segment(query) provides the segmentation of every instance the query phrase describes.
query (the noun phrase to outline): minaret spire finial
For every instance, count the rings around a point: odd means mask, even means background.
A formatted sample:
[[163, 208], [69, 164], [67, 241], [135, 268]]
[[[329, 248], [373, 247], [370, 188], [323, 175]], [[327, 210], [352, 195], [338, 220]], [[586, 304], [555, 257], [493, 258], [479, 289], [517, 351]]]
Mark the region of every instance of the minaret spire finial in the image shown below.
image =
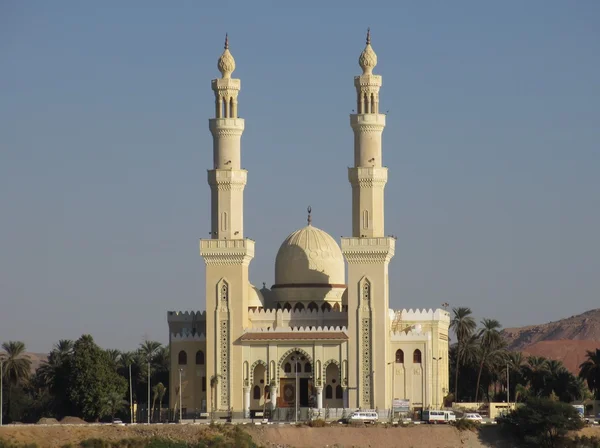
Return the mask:
[[312, 221], [312, 217], [311, 215], [312, 209], [309, 205], [307, 209], [308, 215], [307, 221], [308, 225], [311, 225]]
[[228, 37], [228, 33], [226, 33], [224, 48], [225, 49], [229, 49]]
[[366, 44], [366, 45], [370, 45], [371, 44], [370, 27], [369, 27], [367, 31]]

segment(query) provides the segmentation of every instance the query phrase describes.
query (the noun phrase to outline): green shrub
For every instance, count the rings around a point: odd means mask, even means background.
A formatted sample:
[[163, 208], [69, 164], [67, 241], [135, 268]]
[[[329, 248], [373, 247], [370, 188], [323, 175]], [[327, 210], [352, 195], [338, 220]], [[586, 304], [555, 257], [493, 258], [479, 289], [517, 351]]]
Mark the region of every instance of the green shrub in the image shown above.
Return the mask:
[[0, 439], [0, 448], [38, 448], [38, 444], [17, 444]]
[[572, 448], [600, 448], [600, 437], [594, 436], [589, 437], [587, 436], [575, 436], [572, 440], [571, 444], [569, 446]]
[[454, 425], [459, 431], [463, 431], [467, 430], [472, 431], [477, 431], [480, 427], [480, 423], [472, 420], [469, 420], [465, 418], [462, 418], [455, 421]]
[[513, 434], [528, 446], [556, 448], [565, 446], [568, 442], [566, 438], [568, 431], [581, 429], [584, 425], [577, 410], [569, 404], [545, 398], [529, 398], [524, 405], [519, 407], [505, 416], [499, 419], [501, 426], [509, 432]]
[[316, 419], [314, 420], [309, 421], [308, 426], [311, 427], [318, 427], [316, 428], [324, 427], [327, 425], [324, 419]]

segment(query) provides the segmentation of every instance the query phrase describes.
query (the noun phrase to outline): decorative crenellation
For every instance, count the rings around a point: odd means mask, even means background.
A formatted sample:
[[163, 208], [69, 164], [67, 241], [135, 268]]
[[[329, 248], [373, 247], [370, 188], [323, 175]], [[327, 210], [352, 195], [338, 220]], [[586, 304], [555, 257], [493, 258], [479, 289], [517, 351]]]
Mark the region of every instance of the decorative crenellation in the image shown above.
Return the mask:
[[171, 333], [171, 342], [187, 342], [192, 341], [197, 342], [206, 341], [206, 335], [203, 333], [193, 333], [195, 334], [182, 332], [180, 333]]
[[[371, 75], [360, 75], [354, 77], [354, 84], [357, 89], [357, 92], [360, 93], [361, 91], [358, 91], [359, 88], [372, 88], [374, 92], [375, 87], [379, 92], [379, 89], [382, 85], [382, 75], [369, 74]], [[366, 93], [367, 90], [362, 91]]]
[[432, 336], [431, 331], [424, 331], [411, 330], [407, 331], [398, 331], [390, 332], [390, 341], [401, 341], [405, 342], [416, 341], [422, 342], [431, 340]]
[[249, 317], [259, 319], [274, 317], [280, 315], [284, 317], [295, 318], [325, 317], [329, 317], [337, 319], [343, 318], [347, 316], [347, 311], [329, 310], [323, 310], [319, 309], [311, 310], [306, 309], [300, 310], [269, 309], [268, 309], [261, 309], [257, 310], [253, 310], [249, 311]]
[[208, 182], [211, 187], [216, 186], [218, 190], [226, 191], [231, 190], [243, 190], [247, 182], [247, 170], [216, 169], [212, 170], [208, 170]]
[[437, 321], [450, 322], [450, 315], [447, 311], [440, 309], [432, 310], [434, 309], [414, 309], [416, 310], [410, 309], [409, 310], [404, 309], [400, 310], [390, 310], [390, 316], [393, 320], [412, 321]]
[[348, 178], [353, 188], [357, 187], [361, 188], [370, 187], [384, 187], [388, 179], [388, 169], [385, 167], [356, 167], [348, 169]]
[[254, 251], [255, 245], [254, 240], [247, 239], [233, 239], [229, 240], [205, 239], [200, 240], [200, 253], [207, 265], [248, 265], [254, 256]]
[[313, 333], [318, 332], [347, 332], [347, 326], [299, 326], [295, 327], [259, 328], [245, 329], [243, 334], [258, 333], [273, 333], [296, 332], [309, 332]]
[[371, 264], [389, 262], [394, 255], [395, 251], [395, 238], [391, 237], [360, 238], [346, 237], [342, 237], [341, 242], [342, 252], [349, 264]]
[[183, 322], [206, 321], [206, 311], [168, 311], [167, 313], [168, 323], [175, 322]]

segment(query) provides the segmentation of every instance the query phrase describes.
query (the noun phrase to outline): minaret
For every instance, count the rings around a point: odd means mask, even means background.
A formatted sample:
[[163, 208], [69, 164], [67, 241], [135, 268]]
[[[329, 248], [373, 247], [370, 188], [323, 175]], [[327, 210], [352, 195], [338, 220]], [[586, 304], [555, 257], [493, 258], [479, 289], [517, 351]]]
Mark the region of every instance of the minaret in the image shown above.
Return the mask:
[[244, 120], [238, 117], [238, 96], [241, 86], [241, 81], [231, 77], [235, 67], [235, 61], [229, 50], [228, 36], [226, 35], [224, 51], [218, 61], [218, 68], [223, 77], [212, 80], [212, 89], [215, 95], [215, 118], [209, 120], [209, 125], [213, 138], [213, 147], [214, 169], [209, 171], [208, 181], [211, 188], [211, 238], [216, 239], [243, 239], [243, 194], [247, 178], [247, 171], [241, 168], [241, 137], [244, 130]]
[[384, 235], [384, 189], [387, 179], [387, 168], [382, 166], [382, 151], [381, 138], [385, 123], [385, 115], [379, 113], [379, 91], [382, 84], [382, 77], [371, 72], [377, 63], [377, 57], [371, 45], [370, 31], [368, 31], [366, 45], [358, 60], [363, 73], [354, 79], [357, 95], [357, 113], [350, 115], [350, 123], [354, 133], [354, 167], [347, 169], [352, 189], [352, 238], [342, 238], [342, 251], [348, 263], [348, 377], [343, 380], [348, 387], [348, 407], [390, 409], [392, 382], [388, 363], [391, 359], [389, 337], [389, 294], [388, 265], [395, 252], [395, 239]]
[[236, 64], [229, 50], [228, 38], [226, 37], [224, 51], [218, 61], [218, 68], [223, 77], [212, 81], [212, 88], [215, 94], [215, 118], [209, 119], [209, 127], [213, 137], [214, 169], [208, 171], [208, 182], [211, 188], [211, 238], [200, 240], [200, 253], [206, 263], [206, 333], [207, 337], [206, 354], [206, 382], [218, 377], [215, 394], [207, 394], [207, 409], [221, 411], [231, 409], [243, 409], [243, 389], [242, 346], [232, 343], [239, 339], [248, 325], [249, 264], [254, 256], [254, 242], [243, 237], [243, 191], [246, 184], [247, 172], [241, 168], [241, 138], [244, 128], [244, 120], [238, 117], [237, 97], [240, 90], [241, 80], [230, 78]]
[[357, 237], [380, 237], [384, 235], [384, 190], [387, 179], [387, 168], [382, 167], [382, 134], [386, 121], [386, 116], [379, 113], [379, 91], [382, 84], [382, 76], [371, 73], [377, 63], [377, 56], [371, 46], [370, 29], [367, 33], [366, 46], [359, 58], [359, 64], [363, 71], [362, 75], [356, 76], [354, 80], [357, 96], [357, 113], [350, 115], [350, 121], [354, 134], [354, 167], [349, 170], [349, 179], [352, 186], [352, 236]]

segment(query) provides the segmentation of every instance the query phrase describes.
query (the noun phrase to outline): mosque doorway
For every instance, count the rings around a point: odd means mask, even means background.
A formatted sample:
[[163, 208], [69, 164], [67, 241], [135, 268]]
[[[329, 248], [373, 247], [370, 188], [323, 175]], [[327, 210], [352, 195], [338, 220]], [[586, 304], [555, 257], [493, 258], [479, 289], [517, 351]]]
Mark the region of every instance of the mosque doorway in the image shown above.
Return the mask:
[[308, 407], [313, 406], [316, 401], [316, 392], [313, 383], [312, 364], [306, 355], [301, 352], [294, 352], [285, 359], [282, 364], [282, 368], [283, 372], [280, 372], [280, 382], [279, 386], [280, 394], [278, 398], [277, 406], [281, 408], [291, 408], [296, 407], [296, 401], [298, 401], [298, 407]]

